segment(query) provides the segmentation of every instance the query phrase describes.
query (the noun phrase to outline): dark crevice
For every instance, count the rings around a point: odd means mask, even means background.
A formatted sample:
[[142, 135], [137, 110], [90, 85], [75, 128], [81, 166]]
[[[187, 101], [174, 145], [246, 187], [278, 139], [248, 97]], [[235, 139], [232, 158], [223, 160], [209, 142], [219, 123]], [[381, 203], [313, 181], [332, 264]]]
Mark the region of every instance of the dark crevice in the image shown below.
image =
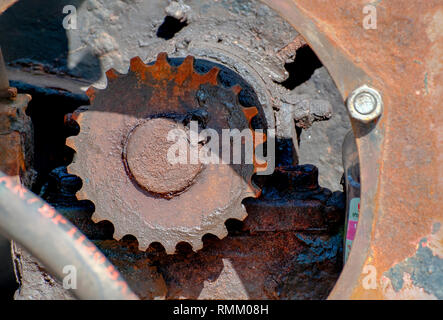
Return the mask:
[[163, 22], [160, 26], [157, 31], [157, 37], [167, 40], [168, 40], [172, 39], [175, 35], [185, 27], [189, 24], [186, 21], [182, 22], [179, 20], [175, 18], [170, 16], [166, 16]]
[[50, 172], [58, 167], [67, 165], [72, 161], [73, 153], [65, 144], [66, 137], [72, 133], [74, 129], [65, 126], [64, 121], [65, 114], [72, 112], [81, 106], [90, 104], [87, 96], [82, 94], [73, 94], [69, 92], [39, 87], [18, 81], [11, 81], [11, 85], [17, 88], [19, 93], [31, 94], [32, 98], [26, 111], [27, 115], [31, 117], [34, 131], [34, 153], [33, 166], [38, 174], [37, 178], [32, 187], [32, 191], [39, 194], [44, 183], [48, 180]]
[[309, 46], [305, 46], [297, 49], [296, 57], [294, 62], [285, 64], [285, 69], [288, 71], [289, 75], [288, 79], [281, 83], [281, 85], [290, 90], [292, 90], [303, 83], [310, 79], [316, 69], [321, 68], [322, 64], [316, 55]]
[[238, 235], [245, 234], [244, 226], [244, 222], [236, 219], [228, 219], [225, 223], [225, 225], [228, 231], [229, 236], [233, 236]]

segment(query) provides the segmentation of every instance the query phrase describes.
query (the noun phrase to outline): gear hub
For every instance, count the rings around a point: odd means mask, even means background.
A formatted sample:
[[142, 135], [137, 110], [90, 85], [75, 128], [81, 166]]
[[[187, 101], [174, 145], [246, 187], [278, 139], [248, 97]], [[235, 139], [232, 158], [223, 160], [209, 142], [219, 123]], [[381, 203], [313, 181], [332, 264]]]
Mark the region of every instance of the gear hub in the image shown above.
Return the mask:
[[[179, 123], [167, 118], [156, 118], [148, 120], [135, 128], [130, 135], [126, 147], [125, 158], [129, 171], [140, 186], [146, 190], [153, 193], [165, 196], [172, 196], [184, 190], [192, 184], [195, 178], [202, 169], [203, 165], [200, 163], [195, 164], [187, 163], [181, 163], [171, 164], [168, 160], [167, 154], [174, 143], [167, 139], [168, 133], [174, 130], [180, 130], [185, 131], [185, 127]], [[183, 136], [182, 138], [187, 150], [189, 147], [189, 143]]]

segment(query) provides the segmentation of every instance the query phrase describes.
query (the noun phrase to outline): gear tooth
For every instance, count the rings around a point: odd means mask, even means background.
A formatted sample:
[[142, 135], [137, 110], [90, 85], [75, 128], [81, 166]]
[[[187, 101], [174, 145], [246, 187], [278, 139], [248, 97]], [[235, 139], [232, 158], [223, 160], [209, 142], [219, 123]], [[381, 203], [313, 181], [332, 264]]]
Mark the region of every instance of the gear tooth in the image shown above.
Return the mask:
[[119, 74], [115, 69], [112, 68], [107, 71], [106, 70], [106, 75], [108, 82], [114, 80], [118, 78]]
[[218, 232], [218, 235], [216, 235], [220, 238], [218, 239], [222, 239], [226, 237], [227, 235], [228, 237], [228, 231], [225, 225], [223, 223], [223, 225]]
[[[73, 165], [73, 163], [71, 163], [71, 164], [67, 166], [67, 170], [68, 174], [76, 175], [77, 176], [75, 168]], [[77, 192], [78, 194], [78, 191]]]
[[246, 194], [254, 198], [257, 198], [261, 196], [262, 190], [256, 186], [255, 185], [252, 180], [252, 178], [250, 179], [248, 179], [248, 185], [246, 190]]
[[80, 126], [84, 116], [84, 111], [87, 109], [76, 109], [72, 114], [71, 119], [75, 120]]
[[168, 54], [166, 52], [162, 52], [157, 55], [157, 59], [155, 64], [164, 64], [168, 63]]
[[174, 76], [171, 65], [168, 62], [168, 57], [167, 53], [163, 52], [159, 53], [156, 61], [153, 65], [149, 65], [148, 64], [147, 69], [151, 75], [151, 76], [157, 80], [171, 80]]
[[221, 70], [217, 67], [214, 67], [206, 73], [203, 77], [205, 82], [208, 82], [213, 85], [218, 85], [218, 75], [220, 71]]
[[142, 60], [138, 55], [130, 60], [130, 70], [135, 72], [135, 71], [139, 70], [145, 65]]
[[76, 194], [77, 201], [78, 200], [80, 201], [85, 200], [89, 200], [84, 190], [79, 190]]
[[65, 115], [64, 118], [64, 124], [65, 126], [69, 126], [70, 125], [72, 121], [76, 121], [73, 119], [73, 113], [69, 113]]
[[[242, 203], [241, 205], [243, 210], [241, 211], [242, 213], [240, 217], [239, 218], [242, 222], [248, 215], [248, 214], [244, 205]], [[261, 190], [258, 191], [261, 193]], [[228, 231], [227, 228], [226, 230]]]
[[254, 147], [256, 147], [261, 144], [265, 143], [267, 140], [267, 135], [265, 133], [261, 132], [254, 131]]
[[182, 63], [178, 68], [179, 70], [183, 72], [183, 71], [190, 74], [191, 73], [192, 73], [194, 66], [194, 57], [189, 55], [189, 56], [186, 57]]
[[76, 136], [69, 136], [71, 137], [66, 138], [66, 142], [65, 144], [70, 148], [76, 151], [77, 151], [76, 148]]
[[234, 85], [235, 86], [231, 87], [231, 90], [237, 95], [244, 89], [239, 85]]
[[254, 151], [253, 159], [254, 169], [254, 173], [266, 171], [268, 167], [268, 163], [267, 162], [259, 163], [255, 154], [255, 149], [260, 145], [266, 142], [267, 138], [266, 134], [265, 134], [261, 132], [253, 131]]
[[132, 58], [130, 62], [130, 71], [131, 71], [136, 74], [136, 75], [140, 82], [146, 79], [146, 71], [148, 70], [148, 66], [145, 64], [144, 63], [141, 58], [137, 56], [137, 57]]
[[97, 91], [95, 88], [91, 87], [89, 87], [86, 92], [86, 94], [89, 98], [91, 104], [92, 104], [95, 98]]
[[182, 85], [186, 79], [192, 76], [194, 68], [194, 57], [192, 56], [187, 56], [184, 60], [182, 64], [178, 67], [178, 71], [176, 75], [176, 80], [177, 84]]
[[258, 111], [256, 107], [246, 107], [242, 109], [242, 110], [249, 123], [251, 122], [252, 118], [258, 114]]

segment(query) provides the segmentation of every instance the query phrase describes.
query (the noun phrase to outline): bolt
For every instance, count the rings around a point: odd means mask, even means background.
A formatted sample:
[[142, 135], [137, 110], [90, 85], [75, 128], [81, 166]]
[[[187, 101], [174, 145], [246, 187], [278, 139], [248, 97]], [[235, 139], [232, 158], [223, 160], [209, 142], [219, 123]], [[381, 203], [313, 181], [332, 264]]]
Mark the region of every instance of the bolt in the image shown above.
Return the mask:
[[369, 114], [375, 110], [377, 102], [376, 103], [376, 98], [371, 94], [366, 92], [362, 92], [357, 95], [354, 102], [354, 106], [356, 110], [360, 113], [365, 115]]
[[362, 122], [367, 123], [372, 121], [378, 118], [382, 114], [383, 108], [383, 104], [381, 96], [378, 91], [365, 85], [363, 85], [352, 92], [352, 93], [348, 99], [347, 104], [348, 110], [352, 118]]

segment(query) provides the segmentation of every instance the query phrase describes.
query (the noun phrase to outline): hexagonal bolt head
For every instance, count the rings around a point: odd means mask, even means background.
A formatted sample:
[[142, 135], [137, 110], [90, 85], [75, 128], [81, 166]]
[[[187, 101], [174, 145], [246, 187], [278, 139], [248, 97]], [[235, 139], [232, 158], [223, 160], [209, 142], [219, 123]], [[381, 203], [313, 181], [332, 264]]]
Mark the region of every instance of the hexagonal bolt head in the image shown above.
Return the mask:
[[365, 85], [363, 85], [352, 92], [347, 101], [347, 105], [350, 116], [354, 119], [364, 123], [368, 123], [380, 117], [383, 111], [383, 102], [381, 96], [378, 91]]

